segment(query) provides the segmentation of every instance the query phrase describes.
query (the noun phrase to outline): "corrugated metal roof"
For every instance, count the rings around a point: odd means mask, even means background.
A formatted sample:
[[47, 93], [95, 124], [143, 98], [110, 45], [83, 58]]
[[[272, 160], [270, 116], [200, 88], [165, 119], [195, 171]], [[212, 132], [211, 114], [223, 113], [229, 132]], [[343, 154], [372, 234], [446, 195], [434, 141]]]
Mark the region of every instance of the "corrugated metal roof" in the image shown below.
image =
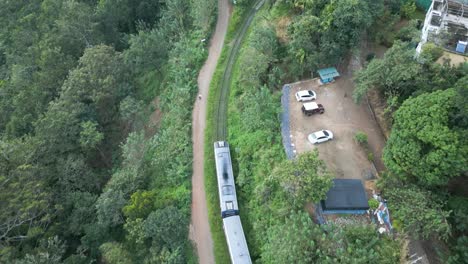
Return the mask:
[[321, 78], [323, 79], [327, 79], [336, 77], [340, 76], [340, 75], [335, 67], [329, 67], [331, 68], [327, 68], [318, 70], [318, 72]]
[[323, 210], [365, 210], [369, 209], [369, 207], [366, 193], [361, 180], [355, 179], [334, 179], [334, 184], [332, 188], [327, 192], [327, 196], [326, 200], [322, 201]]

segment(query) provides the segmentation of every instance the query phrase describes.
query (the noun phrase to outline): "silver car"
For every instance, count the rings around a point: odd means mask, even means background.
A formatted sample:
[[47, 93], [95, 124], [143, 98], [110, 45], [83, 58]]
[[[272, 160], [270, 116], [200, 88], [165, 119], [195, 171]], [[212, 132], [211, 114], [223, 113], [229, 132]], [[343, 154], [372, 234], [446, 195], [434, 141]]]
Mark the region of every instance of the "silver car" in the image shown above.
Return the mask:
[[331, 140], [333, 139], [333, 134], [331, 131], [327, 130], [321, 130], [319, 131], [314, 132], [310, 134], [309, 133], [308, 139], [310, 143], [315, 144], [316, 144]]
[[307, 101], [316, 100], [316, 94], [314, 91], [310, 90], [304, 90], [302, 91], [298, 91], [295, 95], [297, 101], [299, 102], [303, 102]]

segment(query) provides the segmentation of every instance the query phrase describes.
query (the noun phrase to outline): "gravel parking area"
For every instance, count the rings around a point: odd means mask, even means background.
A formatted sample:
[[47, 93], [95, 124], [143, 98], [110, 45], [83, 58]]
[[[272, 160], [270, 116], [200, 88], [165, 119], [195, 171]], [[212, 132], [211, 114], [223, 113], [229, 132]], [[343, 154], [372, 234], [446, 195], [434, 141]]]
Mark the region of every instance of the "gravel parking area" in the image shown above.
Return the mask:
[[[375, 158], [375, 167], [379, 172], [384, 168], [380, 157], [384, 146], [384, 138], [366, 105], [364, 103], [360, 105], [355, 104], [352, 98], [353, 83], [347, 76], [339, 78], [335, 83], [320, 86], [317, 79], [290, 84], [289, 100], [290, 130], [292, 137], [291, 141], [298, 154], [315, 148], [319, 149], [319, 155], [326, 163], [330, 171], [338, 178], [350, 178], [367, 180], [371, 178], [371, 173], [375, 175], [375, 168], [368, 159], [368, 155], [361, 146], [354, 141], [354, 135], [359, 131], [365, 132], [368, 136], [369, 146]], [[302, 103], [297, 102], [294, 95], [298, 90], [314, 90], [317, 94], [317, 103], [323, 104], [326, 113], [306, 116], [301, 112]], [[326, 128], [334, 133], [334, 140], [315, 145], [308, 142], [307, 137], [310, 133]]]

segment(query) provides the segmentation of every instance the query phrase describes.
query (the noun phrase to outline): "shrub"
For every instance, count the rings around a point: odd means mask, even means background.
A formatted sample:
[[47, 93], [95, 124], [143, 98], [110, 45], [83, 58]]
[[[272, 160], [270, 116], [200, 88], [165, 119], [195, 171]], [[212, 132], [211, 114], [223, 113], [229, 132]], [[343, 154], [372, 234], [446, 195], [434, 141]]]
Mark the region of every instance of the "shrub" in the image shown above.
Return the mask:
[[378, 208], [379, 204], [379, 200], [378, 202], [377, 200], [373, 198], [368, 201], [370, 209], [374, 210]]
[[368, 142], [368, 138], [367, 134], [363, 133], [365, 132], [360, 131], [355, 134], [355, 139], [360, 145], [365, 146], [366, 146]]
[[416, 11], [416, 7], [415, 2], [411, 1], [408, 1], [407, 3], [401, 6], [400, 12], [401, 16], [406, 18], [410, 18], [414, 17]]
[[374, 161], [374, 157], [373, 153], [369, 151], [367, 156], [369, 161], [373, 162]]
[[443, 55], [443, 49], [440, 47], [432, 43], [428, 43], [423, 46], [422, 54], [421, 52], [421, 57], [433, 62], [435, 61]]

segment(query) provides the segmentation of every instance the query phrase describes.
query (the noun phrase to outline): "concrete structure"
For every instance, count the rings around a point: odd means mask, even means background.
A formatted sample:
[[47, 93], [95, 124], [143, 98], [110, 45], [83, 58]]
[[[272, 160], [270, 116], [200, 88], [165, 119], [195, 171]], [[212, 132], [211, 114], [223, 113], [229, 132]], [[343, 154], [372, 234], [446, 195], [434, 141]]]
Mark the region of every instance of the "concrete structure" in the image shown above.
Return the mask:
[[448, 50], [465, 54], [466, 50], [461, 48], [468, 39], [468, 0], [433, 0], [431, 5], [427, 12], [422, 32], [421, 40], [417, 48], [417, 52], [420, 53], [424, 44], [427, 42], [432, 42]]

